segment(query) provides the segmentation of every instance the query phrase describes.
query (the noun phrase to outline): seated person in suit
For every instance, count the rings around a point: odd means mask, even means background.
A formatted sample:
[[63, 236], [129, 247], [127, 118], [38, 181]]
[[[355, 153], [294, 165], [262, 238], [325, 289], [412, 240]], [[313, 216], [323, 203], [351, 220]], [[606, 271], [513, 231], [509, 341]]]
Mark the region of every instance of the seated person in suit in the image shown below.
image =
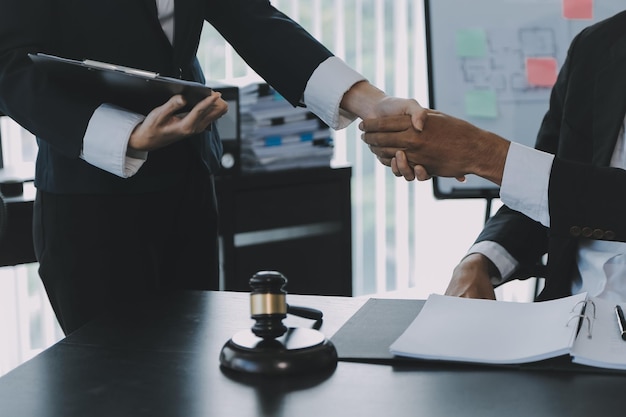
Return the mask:
[[624, 302], [626, 297], [626, 200], [621, 194], [626, 188], [626, 149], [624, 135], [624, 121], [626, 110], [626, 11], [586, 28], [572, 41], [567, 58], [552, 89], [549, 107], [538, 133], [535, 149], [516, 144], [461, 120], [435, 112], [429, 114], [423, 132], [416, 131], [405, 118], [365, 120], [362, 125], [364, 139], [383, 163], [390, 165], [395, 175], [411, 179], [426, 180], [432, 175], [461, 178], [467, 174], [477, 174], [501, 186], [500, 195], [504, 205], [488, 222], [467, 254], [456, 267], [446, 292], [450, 295], [481, 298], [495, 298], [493, 287], [509, 280], [531, 277], [546, 252], [545, 286], [538, 299], [550, 299], [584, 291], [592, 295]]

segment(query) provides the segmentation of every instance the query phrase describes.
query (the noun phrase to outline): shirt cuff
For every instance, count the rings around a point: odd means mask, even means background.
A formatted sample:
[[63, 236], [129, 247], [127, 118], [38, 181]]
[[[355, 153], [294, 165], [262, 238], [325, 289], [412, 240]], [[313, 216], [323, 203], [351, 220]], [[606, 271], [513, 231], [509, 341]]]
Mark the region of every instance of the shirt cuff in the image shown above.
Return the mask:
[[147, 152], [135, 151], [131, 154], [127, 152], [129, 138], [135, 127], [144, 120], [145, 116], [131, 112], [109, 104], [102, 104], [94, 113], [89, 122], [83, 141], [83, 149], [80, 157], [90, 164], [120, 177], [127, 178], [135, 174], [147, 159]]
[[491, 260], [500, 273], [501, 279], [498, 280], [497, 277], [490, 277], [492, 285], [499, 285], [507, 281], [519, 264], [514, 257], [503, 247], [498, 243], [491, 241], [482, 241], [474, 244], [468, 251], [467, 255], [474, 253], [479, 253], [485, 256]]
[[351, 68], [339, 58], [335, 56], [329, 58], [320, 64], [313, 73], [307, 83], [304, 94], [304, 102], [308, 109], [333, 129], [338, 130], [346, 127], [356, 119], [356, 115], [339, 108], [343, 95], [356, 83], [366, 80], [365, 77]]
[[500, 198], [509, 208], [518, 211], [549, 228], [550, 222], [548, 200], [548, 188], [554, 155], [516, 143], [512, 141], [507, 155], [500, 192]]

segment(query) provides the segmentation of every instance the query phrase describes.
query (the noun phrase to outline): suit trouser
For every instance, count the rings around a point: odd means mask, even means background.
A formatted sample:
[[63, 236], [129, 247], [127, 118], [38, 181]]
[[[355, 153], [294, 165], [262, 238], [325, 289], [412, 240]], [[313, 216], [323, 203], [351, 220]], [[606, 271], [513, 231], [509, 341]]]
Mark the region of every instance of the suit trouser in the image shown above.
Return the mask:
[[55, 313], [64, 332], [68, 334], [102, 313], [113, 311], [120, 302], [128, 302], [152, 292], [180, 289], [219, 289], [218, 216], [213, 177], [206, 173], [202, 175], [192, 175], [178, 187], [164, 192], [121, 195], [78, 194], [64, 195], [38, 191], [34, 207], [33, 228], [35, 251], [39, 264], [39, 273]]

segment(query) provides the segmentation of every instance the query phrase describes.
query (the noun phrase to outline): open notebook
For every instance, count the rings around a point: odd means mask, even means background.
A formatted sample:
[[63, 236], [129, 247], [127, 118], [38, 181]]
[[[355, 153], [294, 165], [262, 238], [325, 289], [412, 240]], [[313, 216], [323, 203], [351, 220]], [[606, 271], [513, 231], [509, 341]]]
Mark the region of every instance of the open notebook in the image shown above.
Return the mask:
[[468, 299], [433, 294], [428, 298], [421, 311], [400, 337], [390, 347], [391, 354], [422, 359], [497, 364], [519, 364], [532, 362], [569, 354], [574, 363], [603, 368], [626, 370], [626, 341], [622, 340], [620, 330], [615, 312], [615, 303], [581, 294], [555, 300], [531, 303], [502, 302], [489, 300]]

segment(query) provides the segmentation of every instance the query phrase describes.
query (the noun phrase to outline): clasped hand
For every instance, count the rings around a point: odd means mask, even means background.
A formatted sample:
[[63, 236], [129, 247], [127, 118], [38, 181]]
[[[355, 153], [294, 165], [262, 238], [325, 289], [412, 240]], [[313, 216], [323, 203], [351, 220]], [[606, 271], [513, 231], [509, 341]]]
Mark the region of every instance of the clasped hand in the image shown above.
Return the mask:
[[429, 109], [422, 130], [416, 129], [408, 116], [401, 115], [369, 119], [364, 119], [360, 125], [364, 142], [368, 144], [370, 149], [384, 165], [390, 166], [395, 176], [403, 176], [407, 181], [428, 179], [432, 176], [454, 177], [462, 181], [467, 174], [477, 174], [498, 184], [501, 182], [501, 177], [509, 142], [492, 133], [483, 130], [463, 120]]

